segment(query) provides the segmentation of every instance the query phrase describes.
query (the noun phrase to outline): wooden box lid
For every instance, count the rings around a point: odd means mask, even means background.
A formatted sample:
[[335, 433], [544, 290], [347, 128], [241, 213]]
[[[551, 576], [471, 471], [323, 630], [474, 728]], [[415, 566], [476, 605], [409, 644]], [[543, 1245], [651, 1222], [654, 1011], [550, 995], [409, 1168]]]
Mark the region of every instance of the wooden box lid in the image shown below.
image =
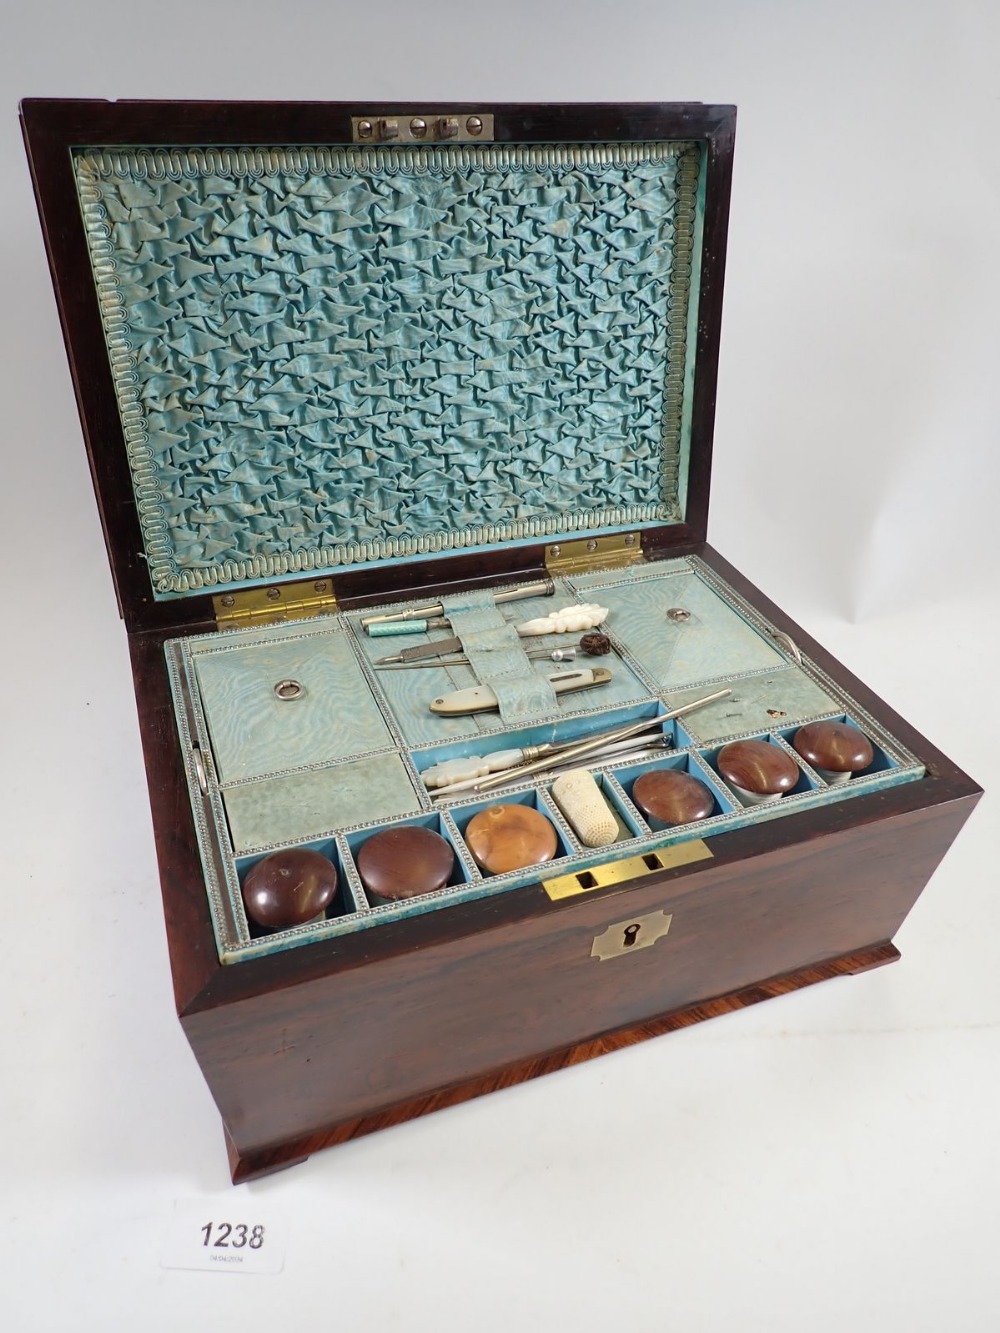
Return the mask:
[[538, 567], [547, 543], [635, 530], [653, 548], [705, 539], [735, 109], [697, 104], [528, 106], [89, 102], [30, 100], [22, 105], [23, 127], [120, 606], [131, 630], [206, 619], [212, 594], [328, 575], [357, 592], [470, 577], [472, 558], [485, 573]]

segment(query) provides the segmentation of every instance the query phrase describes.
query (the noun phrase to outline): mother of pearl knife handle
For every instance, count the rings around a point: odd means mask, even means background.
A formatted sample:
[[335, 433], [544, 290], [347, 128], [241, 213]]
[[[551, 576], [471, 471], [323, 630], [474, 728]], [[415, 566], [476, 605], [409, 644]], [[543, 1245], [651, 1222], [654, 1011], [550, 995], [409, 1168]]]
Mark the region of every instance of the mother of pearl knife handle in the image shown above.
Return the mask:
[[[430, 705], [430, 711], [443, 716], [457, 716], [498, 710], [499, 703], [494, 692], [489, 686], [481, 686], [458, 690], [434, 699]], [[612, 673], [606, 668], [597, 667], [555, 673], [547, 678], [557, 694], [588, 688], [609, 683]]]
[[608, 608], [593, 604], [582, 603], [569, 605], [558, 610], [547, 616], [529, 621], [517, 626], [517, 633], [523, 637], [581, 631], [591, 629], [603, 623], [609, 613]]

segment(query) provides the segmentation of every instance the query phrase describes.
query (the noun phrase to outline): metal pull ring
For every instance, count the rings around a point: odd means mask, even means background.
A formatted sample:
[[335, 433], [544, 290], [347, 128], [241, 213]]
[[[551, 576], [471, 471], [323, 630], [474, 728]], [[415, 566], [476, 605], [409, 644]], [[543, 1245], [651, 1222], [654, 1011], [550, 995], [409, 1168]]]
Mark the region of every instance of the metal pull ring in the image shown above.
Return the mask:
[[292, 679], [282, 679], [274, 685], [274, 694], [279, 700], [288, 701], [299, 699], [306, 691], [299, 681]]

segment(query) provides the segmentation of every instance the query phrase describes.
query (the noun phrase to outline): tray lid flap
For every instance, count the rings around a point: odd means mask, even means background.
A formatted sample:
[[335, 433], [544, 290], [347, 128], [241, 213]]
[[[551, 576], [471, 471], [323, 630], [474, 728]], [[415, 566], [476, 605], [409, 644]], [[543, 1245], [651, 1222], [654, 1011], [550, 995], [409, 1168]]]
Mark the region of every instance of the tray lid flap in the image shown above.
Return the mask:
[[[728, 106], [492, 107], [493, 142], [397, 146], [352, 143], [351, 115], [385, 116], [386, 107], [27, 102], [21, 114], [122, 611], [138, 628], [192, 618], [193, 598], [276, 581], [382, 568], [382, 588], [404, 579], [406, 565], [624, 529], [647, 529], [666, 541], [701, 540], [705, 529], [734, 113]], [[436, 110], [464, 117], [482, 108], [451, 106]]]

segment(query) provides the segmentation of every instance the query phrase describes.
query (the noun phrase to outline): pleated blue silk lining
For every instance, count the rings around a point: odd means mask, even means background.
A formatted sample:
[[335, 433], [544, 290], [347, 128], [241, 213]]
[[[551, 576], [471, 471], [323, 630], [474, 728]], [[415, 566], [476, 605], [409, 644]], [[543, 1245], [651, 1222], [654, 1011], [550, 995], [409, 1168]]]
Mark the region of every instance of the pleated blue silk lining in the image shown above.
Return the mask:
[[697, 263], [700, 149], [681, 143], [540, 147], [76, 150], [74, 165], [154, 593], [163, 597], [347, 565], [679, 519], [683, 512]]

